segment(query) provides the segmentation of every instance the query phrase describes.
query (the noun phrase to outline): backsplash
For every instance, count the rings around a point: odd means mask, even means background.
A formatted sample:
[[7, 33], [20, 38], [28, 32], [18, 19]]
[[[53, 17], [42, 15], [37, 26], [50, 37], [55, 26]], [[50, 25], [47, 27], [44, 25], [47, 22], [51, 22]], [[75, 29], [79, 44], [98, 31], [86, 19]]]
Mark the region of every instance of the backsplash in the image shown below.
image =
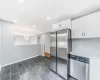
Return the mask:
[[89, 38], [91, 39], [73, 39], [72, 42], [72, 50], [71, 54], [72, 54], [85, 57], [89, 57], [96, 56], [100, 57], [100, 38], [93, 38], [95, 39]]

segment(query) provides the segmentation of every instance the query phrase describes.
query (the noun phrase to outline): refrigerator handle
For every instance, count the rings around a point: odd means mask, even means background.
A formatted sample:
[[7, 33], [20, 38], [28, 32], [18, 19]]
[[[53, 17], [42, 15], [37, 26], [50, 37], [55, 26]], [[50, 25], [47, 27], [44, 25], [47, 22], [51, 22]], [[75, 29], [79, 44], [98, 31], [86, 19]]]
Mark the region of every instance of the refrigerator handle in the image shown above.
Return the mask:
[[72, 30], [68, 29], [68, 52], [69, 54], [72, 50], [72, 42], [71, 35], [71, 31]]
[[89, 64], [86, 64], [86, 70], [85, 68], [86, 71], [85, 76], [85, 80], [89, 80]]

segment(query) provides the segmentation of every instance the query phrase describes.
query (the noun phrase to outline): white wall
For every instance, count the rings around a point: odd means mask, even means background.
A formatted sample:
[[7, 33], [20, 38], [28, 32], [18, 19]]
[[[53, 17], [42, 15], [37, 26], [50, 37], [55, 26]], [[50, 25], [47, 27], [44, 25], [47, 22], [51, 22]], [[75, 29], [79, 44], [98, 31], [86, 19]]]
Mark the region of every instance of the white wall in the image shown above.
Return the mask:
[[13, 36], [14, 30], [14, 24], [6, 21], [2, 21], [2, 27], [1, 31], [2, 29], [1, 36], [2, 36], [1, 41], [2, 42], [1, 47], [2, 51], [1, 56], [1, 63], [2, 65], [6, 63], [5, 62], [10, 60], [10, 58], [12, 58], [14, 54], [14, 48], [15, 50], [14, 45], [14, 34]]
[[31, 36], [30, 35], [29, 40], [27, 40], [23, 37], [25, 36], [15, 35], [14, 38], [15, 38], [14, 41], [15, 45], [26, 45], [37, 44], [37, 36]]
[[40, 37], [40, 43], [42, 46], [42, 53], [44, 56], [44, 52], [50, 52], [50, 33], [44, 33], [46, 34], [42, 34]]
[[37, 40], [37, 36], [31, 36], [30, 39], [30, 44], [37, 44], [38, 43]]
[[82, 56], [99, 56], [100, 58], [100, 38], [93, 38], [95, 39], [89, 38], [91, 39], [74, 39], [72, 42], [72, 50], [71, 54], [74, 54]]
[[50, 52], [50, 33], [46, 33], [45, 36], [45, 42], [44, 40], [45, 44], [45, 52]]
[[40, 44], [40, 36], [38, 36], [37, 39], [37, 44]]
[[25, 40], [24, 37], [25, 36], [16, 35], [13, 37], [15, 38], [14, 41], [15, 45], [29, 45], [30, 43], [30, 37], [29, 40]]
[[[14, 52], [13, 53], [7, 53], [2, 56], [3, 57], [2, 60], [2, 65], [4, 65], [5, 66], [15, 62], [29, 58], [34, 57], [40, 55], [41, 55], [41, 47], [38, 43], [38, 46], [37, 44], [35, 45], [27, 45], [15, 46], [14, 48]], [[8, 54], [9, 56], [6, 55]]]
[[[21, 60], [26, 59], [30, 57], [35, 57], [33, 56], [41, 55], [41, 45], [37, 44], [31, 45], [17, 46], [15, 46], [14, 41], [14, 24], [6, 21], [1, 20], [0, 22], [3, 24], [0, 26], [0, 31], [3, 31], [1, 32], [0, 33], [1, 34], [0, 37], [1, 37], [0, 40], [1, 41], [0, 44], [1, 48], [0, 49], [0, 63], [2, 66], [6, 66], [5, 65], [13, 63]], [[24, 41], [21, 41], [23, 39], [19, 37], [18, 36], [18, 40], [22, 43]], [[26, 42], [24, 42], [24, 44], [28, 43]]]

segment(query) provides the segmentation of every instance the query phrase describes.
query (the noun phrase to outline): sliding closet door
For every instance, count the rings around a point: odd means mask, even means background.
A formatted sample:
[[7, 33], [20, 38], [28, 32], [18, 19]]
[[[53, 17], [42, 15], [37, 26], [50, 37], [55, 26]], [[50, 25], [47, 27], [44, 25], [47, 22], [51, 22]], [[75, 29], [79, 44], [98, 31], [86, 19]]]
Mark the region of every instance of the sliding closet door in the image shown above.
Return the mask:
[[67, 61], [68, 57], [67, 50], [68, 46], [67, 48], [68, 44], [67, 40], [68, 34], [67, 30], [68, 31], [67, 29], [63, 29], [65, 30], [61, 30], [57, 31], [57, 73], [66, 79], [67, 79]]
[[56, 37], [57, 39], [56, 34], [56, 32], [52, 32], [50, 35], [50, 56], [51, 54], [50, 63], [50, 68], [54, 71], [56, 72], [57, 68], [57, 57], [56, 59], [57, 55], [56, 50], [56, 44], [57, 46], [56, 41]]

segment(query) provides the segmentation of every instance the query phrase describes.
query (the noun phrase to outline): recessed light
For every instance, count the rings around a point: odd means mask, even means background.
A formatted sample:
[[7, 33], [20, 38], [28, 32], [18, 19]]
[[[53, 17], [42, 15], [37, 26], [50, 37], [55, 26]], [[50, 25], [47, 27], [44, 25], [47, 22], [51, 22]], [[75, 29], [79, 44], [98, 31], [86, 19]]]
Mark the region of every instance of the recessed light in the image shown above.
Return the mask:
[[19, 21], [15, 20], [12, 22], [16, 23]]
[[18, 0], [18, 2], [22, 4], [24, 1], [25, 0]]
[[50, 20], [50, 17], [46, 17], [47, 20]]

